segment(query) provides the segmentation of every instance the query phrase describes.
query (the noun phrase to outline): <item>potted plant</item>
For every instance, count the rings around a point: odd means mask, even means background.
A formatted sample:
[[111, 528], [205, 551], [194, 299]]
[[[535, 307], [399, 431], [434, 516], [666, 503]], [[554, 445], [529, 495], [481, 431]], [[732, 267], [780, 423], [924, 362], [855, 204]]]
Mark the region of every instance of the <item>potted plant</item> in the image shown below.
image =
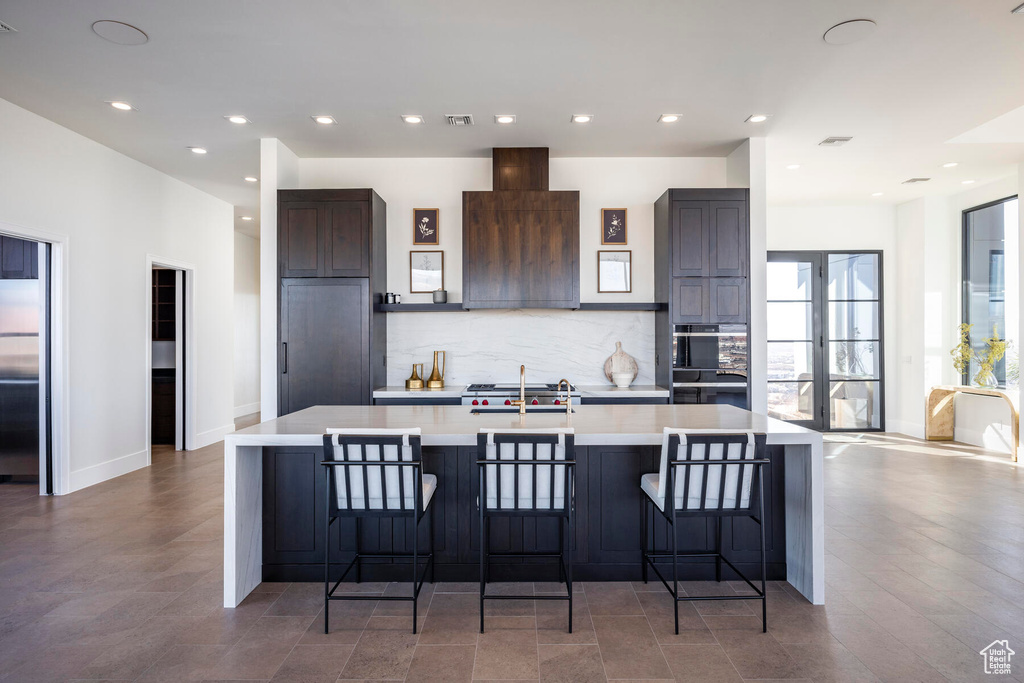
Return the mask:
[[950, 351], [954, 367], [962, 376], [969, 371], [971, 362], [977, 361], [979, 368], [973, 379], [975, 386], [993, 388], [999, 384], [993, 373], [995, 364], [1004, 357], [1007, 347], [1007, 342], [999, 338], [996, 326], [993, 326], [992, 336], [984, 340], [987, 348], [986, 352], [982, 354], [974, 350], [970, 343], [970, 331], [974, 325], [964, 323], [959, 326], [959, 343]]

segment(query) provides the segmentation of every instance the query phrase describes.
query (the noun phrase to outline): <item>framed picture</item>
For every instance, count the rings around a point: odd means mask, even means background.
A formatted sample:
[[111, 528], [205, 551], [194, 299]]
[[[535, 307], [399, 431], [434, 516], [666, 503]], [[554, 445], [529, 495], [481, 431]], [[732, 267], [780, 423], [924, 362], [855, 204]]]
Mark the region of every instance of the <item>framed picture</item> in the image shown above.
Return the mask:
[[431, 293], [438, 289], [444, 289], [444, 251], [410, 251], [410, 293]]
[[435, 208], [416, 208], [414, 211], [414, 234], [413, 245], [439, 245], [439, 209]]
[[623, 245], [627, 244], [627, 211], [624, 207], [614, 209], [602, 209], [602, 245]]
[[610, 250], [604, 251], [598, 250], [598, 293], [631, 293], [631, 250], [612, 251]]

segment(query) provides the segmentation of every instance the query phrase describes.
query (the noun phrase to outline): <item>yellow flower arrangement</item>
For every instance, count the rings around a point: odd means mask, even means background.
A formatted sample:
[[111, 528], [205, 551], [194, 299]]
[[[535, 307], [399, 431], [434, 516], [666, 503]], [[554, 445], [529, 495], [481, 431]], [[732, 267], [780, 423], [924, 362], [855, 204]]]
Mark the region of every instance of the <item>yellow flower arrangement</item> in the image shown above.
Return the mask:
[[953, 364], [958, 373], [962, 375], [968, 372], [972, 360], [978, 361], [979, 368], [973, 380], [976, 385], [994, 384], [993, 372], [995, 364], [1004, 357], [1007, 347], [1007, 342], [999, 338], [996, 326], [993, 326], [992, 336], [985, 341], [988, 350], [984, 355], [975, 352], [970, 343], [970, 331], [974, 325], [964, 323], [959, 326], [959, 342], [950, 352], [953, 359]]

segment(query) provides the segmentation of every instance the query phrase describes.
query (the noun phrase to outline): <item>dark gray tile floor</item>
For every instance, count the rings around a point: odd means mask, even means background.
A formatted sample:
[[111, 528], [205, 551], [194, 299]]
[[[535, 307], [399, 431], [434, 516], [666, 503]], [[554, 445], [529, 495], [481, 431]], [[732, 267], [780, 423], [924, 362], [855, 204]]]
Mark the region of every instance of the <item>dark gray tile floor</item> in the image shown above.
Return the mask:
[[[297, 681], [394, 680], [417, 681], [524, 680], [581, 681], [626, 680], [729, 681], [754, 680], [873, 681], [987, 681], [978, 651], [995, 639], [1009, 639], [1011, 647], [1024, 654], [1024, 470], [970, 447], [931, 444], [895, 435], [832, 437], [826, 447], [827, 605], [815, 608], [783, 582], [770, 585], [768, 634], [761, 634], [757, 603], [731, 603], [725, 612], [712, 605], [681, 605], [681, 632], [673, 634], [671, 600], [656, 584], [589, 583], [578, 586], [573, 634], [565, 633], [565, 604], [527, 601], [496, 607], [485, 634], [477, 634], [476, 584], [440, 584], [424, 587], [420, 634], [412, 635], [407, 604], [367, 601], [332, 605], [332, 633], [323, 635], [319, 584], [264, 584], [236, 610], [221, 609], [223, 449], [218, 445], [190, 453], [156, 451], [152, 467], [62, 498], [40, 498], [32, 486], [0, 485], [0, 681]], [[363, 584], [359, 591], [404, 591], [404, 585]], [[1024, 656], [1013, 666], [1018, 680], [1024, 680]], [[552, 584], [535, 584], [524, 589], [549, 593]], [[744, 591], [742, 584], [727, 583], [725, 590]]]

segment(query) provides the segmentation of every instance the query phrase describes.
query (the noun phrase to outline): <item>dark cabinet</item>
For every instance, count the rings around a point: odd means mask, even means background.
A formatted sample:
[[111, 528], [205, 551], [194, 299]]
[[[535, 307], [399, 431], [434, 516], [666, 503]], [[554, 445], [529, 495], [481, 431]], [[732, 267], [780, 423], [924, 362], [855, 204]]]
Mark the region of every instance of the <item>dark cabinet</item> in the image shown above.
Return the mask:
[[368, 277], [370, 260], [369, 204], [365, 200], [339, 201], [281, 201], [279, 208], [279, 272], [281, 277]]
[[747, 302], [748, 282], [746, 278], [710, 278], [707, 282], [709, 286], [709, 318], [703, 322], [715, 323], [747, 323]]
[[[658, 385], [678, 387], [690, 381], [676, 373], [672, 363], [675, 325], [704, 324], [746, 325], [749, 320], [749, 191], [745, 189], [670, 189], [655, 202], [655, 291], [659, 301], [669, 304], [655, 314], [655, 380]], [[706, 393], [698, 392], [702, 402], [710, 402]], [[718, 328], [705, 332], [715, 334]], [[746, 385], [740, 391], [748, 393]]]
[[748, 245], [749, 233], [747, 225], [747, 201], [709, 201], [708, 274], [713, 277], [748, 277]]
[[152, 379], [151, 406], [151, 444], [175, 444], [176, 406], [176, 386], [174, 374], [154, 374]]
[[176, 341], [176, 303], [177, 271], [166, 269], [152, 269], [152, 326], [151, 333], [153, 341]]
[[710, 285], [707, 279], [685, 277], [687, 278], [673, 278], [672, 285], [672, 322], [678, 324], [707, 322], [709, 317], [709, 297]]
[[368, 280], [364, 278], [290, 278], [282, 280], [280, 329], [281, 345], [279, 396], [281, 415], [316, 405], [357, 405], [370, 403], [369, 328], [370, 321]]
[[370, 404], [372, 389], [386, 385], [386, 314], [373, 305], [382, 301], [386, 282], [386, 204], [372, 189], [328, 189], [324, 190], [283, 190], [278, 192], [279, 332], [278, 370], [279, 378], [279, 416], [314, 405]]
[[0, 236], [0, 279], [38, 279], [38, 246], [36, 242], [29, 241], [7, 236]]
[[579, 193], [575, 191], [548, 192], [540, 191], [463, 192], [463, 304], [465, 308], [577, 308], [579, 304]]
[[710, 275], [708, 239], [709, 235], [709, 206], [707, 201], [677, 201], [673, 203], [674, 223], [674, 238], [672, 242], [672, 275], [676, 277], [702, 277]]

